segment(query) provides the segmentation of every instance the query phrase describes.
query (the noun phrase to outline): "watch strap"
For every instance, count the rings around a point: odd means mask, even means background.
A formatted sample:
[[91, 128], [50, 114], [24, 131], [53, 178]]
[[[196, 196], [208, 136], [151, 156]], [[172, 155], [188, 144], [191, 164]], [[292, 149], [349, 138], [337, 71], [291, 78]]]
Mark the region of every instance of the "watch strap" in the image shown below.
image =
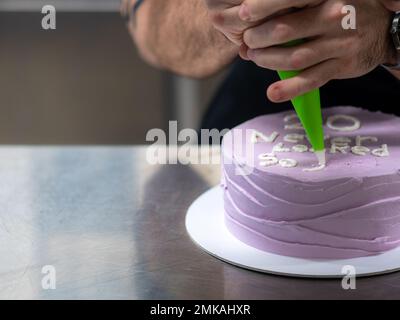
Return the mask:
[[392, 38], [394, 48], [396, 51], [397, 59], [397, 63], [393, 64], [388, 64], [388, 63], [381, 65], [384, 67], [388, 69], [395, 70], [400, 70], [400, 11], [399, 11], [394, 14], [391, 27], [390, 29], [390, 33]]

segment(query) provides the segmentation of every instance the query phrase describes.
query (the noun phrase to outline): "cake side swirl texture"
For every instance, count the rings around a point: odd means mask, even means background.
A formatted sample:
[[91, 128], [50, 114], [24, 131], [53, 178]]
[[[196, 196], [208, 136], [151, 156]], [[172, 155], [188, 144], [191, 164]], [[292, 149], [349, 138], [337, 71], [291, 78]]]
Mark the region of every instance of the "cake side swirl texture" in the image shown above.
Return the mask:
[[283, 113], [258, 117], [242, 124], [225, 136], [222, 147], [222, 184], [224, 191], [225, 223], [232, 234], [240, 240], [261, 250], [283, 255], [306, 258], [336, 259], [375, 255], [397, 247], [400, 243], [400, 119], [392, 115], [371, 112], [352, 107], [336, 107], [323, 110], [326, 138], [328, 166], [324, 168], [315, 168], [316, 162], [315, 157], [301, 127], [292, 113]]

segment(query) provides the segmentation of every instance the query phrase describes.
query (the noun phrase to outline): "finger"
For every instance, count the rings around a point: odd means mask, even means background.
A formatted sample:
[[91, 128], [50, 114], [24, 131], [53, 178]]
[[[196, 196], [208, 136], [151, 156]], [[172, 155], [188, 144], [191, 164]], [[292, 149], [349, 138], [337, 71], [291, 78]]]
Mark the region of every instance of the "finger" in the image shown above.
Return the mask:
[[210, 10], [221, 10], [229, 8], [235, 6], [240, 6], [243, 2], [243, 0], [205, 0], [205, 2], [207, 6]]
[[236, 7], [232, 7], [227, 9], [221, 10], [216, 10], [211, 12], [210, 15], [211, 20], [213, 23], [215, 25], [222, 28], [234, 29], [238, 30], [246, 28], [246, 27], [251, 25], [251, 23], [240, 20], [238, 16], [239, 8], [241, 7], [237, 6]]
[[[265, 68], [273, 70], [302, 70], [318, 64], [326, 60], [341, 56], [347, 50], [340, 40], [341, 39], [331, 38], [318, 38], [318, 39], [304, 43], [294, 47], [272, 47], [264, 49], [248, 50], [246, 56], [259, 66]], [[331, 48], [337, 48], [334, 50]]]
[[330, 22], [332, 21], [326, 18], [328, 8], [323, 8], [326, 10], [322, 10], [320, 6], [306, 9], [274, 18], [260, 25], [253, 28], [248, 28], [243, 35], [243, 39], [247, 46], [252, 49], [264, 48], [277, 45], [281, 45], [297, 39], [304, 39], [317, 36], [342, 27], [337, 21]]
[[296, 7], [304, 7], [309, 5], [313, 5], [322, 1], [320, 0], [263, 0], [245, 0], [242, 4], [239, 11], [239, 16], [242, 20], [247, 21], [258, 21], [275, 14], [280, 11]]
[[210, 14], [210, 18], [215, 28], [225, 34], [225, 35], [236, 43], [241, 44], [243, 39], [243, 31], [250, 27], [254, 24], [240, 20], [238, 16], [239, 6], [234, 7], [223, 10], [212, 12]]
[[268, 98], [273, 102], [285, 102], [322, 86], [335, 77], [338, 67], [338, 59], [332, 59], [323, 62], [320, 64], [303, 71], [297, 76], [289, 79], [276, 82], [268, 88], [267, 93]]
[[248, 61], [250, 60], [247, 54], [247, 53], [249, 49], [245, 44], [242, 44], [239, 49], [239, 56], [244, 60]]

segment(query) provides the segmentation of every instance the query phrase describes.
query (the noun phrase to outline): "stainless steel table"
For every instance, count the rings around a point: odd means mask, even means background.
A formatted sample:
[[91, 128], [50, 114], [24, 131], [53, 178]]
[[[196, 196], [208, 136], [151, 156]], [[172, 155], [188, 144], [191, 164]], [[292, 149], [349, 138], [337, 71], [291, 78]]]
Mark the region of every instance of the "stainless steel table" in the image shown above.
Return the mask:
[[[296, 279], [267, 275], [240, 269], [224, 263], [206, 254], [193, 244], [185, 231], [184, 220], [187, 208], [196, 197], [219, 181], [219, 166], [188, 166], [178, 165], [150, 166], [145, 160], [146, 148], [139, 147], [1, 147], [0, 155], [0, 298], [32, 299], [86, 299], [91, 298], [108, 299], [287, 299], [372, 298], [400, 298], [400, 273], [357, 280], [357, 290], [343, 291], [340, 280], [316, 280]], [[56, 272], [56, 290], [46, 290], [42, 288], [42, 267], [53, 266]]]

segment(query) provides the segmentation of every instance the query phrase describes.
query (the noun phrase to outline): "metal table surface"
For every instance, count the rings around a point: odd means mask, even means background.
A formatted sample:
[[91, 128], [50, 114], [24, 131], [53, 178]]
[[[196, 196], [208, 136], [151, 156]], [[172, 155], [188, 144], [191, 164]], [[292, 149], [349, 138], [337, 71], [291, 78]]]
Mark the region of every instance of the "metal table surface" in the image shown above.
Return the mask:
[[[186, 210], [195, 198], [219, 181], [219, 166], [191, 166], [177, 165], [151, 166], [146, 161], [146, 149], [142, 147], [1, 147], [0, 155], [0, 298], [29, 299], [280, 299], [320, 299], [343, 298], [347, 299], [400, 298], [400, 273], [357, 280], [357, 290], [342, 290], [341, 280], [320, 280], [298, 279], [267, 275], [234, 267], [209, 256], [192, 243], [185, 230], [184, 221]], [[53, 266], [56, 273], [56, 289], [42, 289], [43, 266]]]

